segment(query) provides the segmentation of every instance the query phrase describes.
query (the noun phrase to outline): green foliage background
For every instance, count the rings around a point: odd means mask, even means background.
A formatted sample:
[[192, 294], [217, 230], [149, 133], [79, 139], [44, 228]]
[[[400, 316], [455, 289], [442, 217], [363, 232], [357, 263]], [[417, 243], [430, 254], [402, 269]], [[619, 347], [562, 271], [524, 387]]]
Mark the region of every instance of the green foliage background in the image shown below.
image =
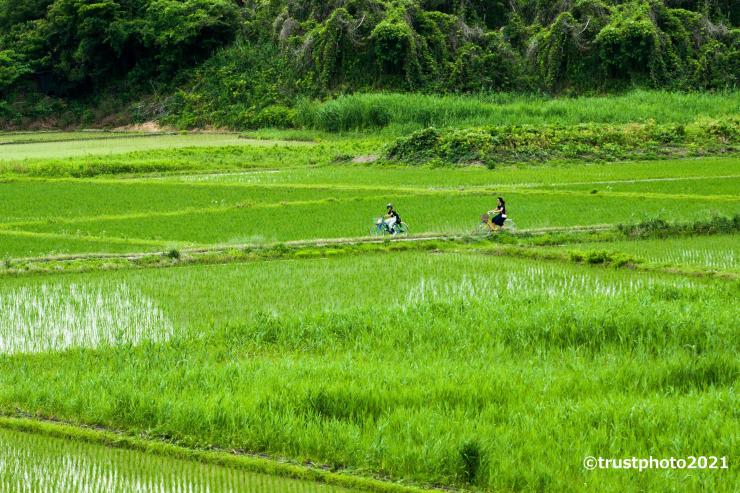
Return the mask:
[[267, 126], [288, 127], [298, 124], [295, 108], [303, 99], [323, 99], [346, 93], [377, 91], [441, 93], [534, 92], [573, 94], [617, 91], [637, 87], [677, 90], [734, 90], [740, 70], [740, 6], [734, 0], [512, 0], [508, 2], [476, 0], [95, 0], [0, 0], [0, 118], [5, 126], [24, 126], [51, 116], [56, 125], [95, 123], [111, 124], [156, 120], [186, 128], [212, 125], [245, 128]]

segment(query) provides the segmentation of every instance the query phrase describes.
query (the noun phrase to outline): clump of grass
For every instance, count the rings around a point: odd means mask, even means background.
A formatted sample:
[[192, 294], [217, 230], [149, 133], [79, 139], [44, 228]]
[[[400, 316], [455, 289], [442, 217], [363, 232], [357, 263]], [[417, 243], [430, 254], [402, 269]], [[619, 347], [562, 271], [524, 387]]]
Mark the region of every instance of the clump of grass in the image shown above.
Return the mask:
[[168, 250], [165, 254], [166, 257], [172, 260], [180, 260], [181, 256], [181, 252], [177, 249], [172, 249]]
[[585, 252], [574, 251], [570, 252], [570, 257], [571, 261], [593, 265], [610, 265], [616, 267], [622, 267], [626, 265], [632, 264], [632, 265], [640, 263], [640, 260], [631, 256], [622, 253], [614, 252], [609, 252], [605, 250], [597, 250]]
[[483, 458], [483, 453], [480, 445], [477, 441], [471, 440], [472, 441], [465, 442], [460, 449], [460, 454], [462, 469], [463, 480], [469, 484], [473, 484], [476, 482]]
[[341, 132], [360, 129], [364, 130], [381, 128], [387, 126], [392, 120], [392, 114], [388, 107], [381, 98], [370, 98], [359, 95], [338, 98], [319, 104], [305, 100], [298, 104], [297, 111], [297, 122], [302, 126], [332, 132]]

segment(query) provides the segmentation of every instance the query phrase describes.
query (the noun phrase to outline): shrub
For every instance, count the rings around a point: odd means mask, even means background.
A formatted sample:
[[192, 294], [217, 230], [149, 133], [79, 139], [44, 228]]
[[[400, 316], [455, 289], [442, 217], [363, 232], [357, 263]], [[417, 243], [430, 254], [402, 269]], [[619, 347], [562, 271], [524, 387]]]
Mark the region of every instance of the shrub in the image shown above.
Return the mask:
[[441, 141], [442, 132], [432, 127], [426, 129], [416, 132], [407, 137], [399, 138], [387, 148], [385, 155], [388, 159], [393, 160], [411, 163], [418, 163], [438, 156], [436, 152]]
[[493, 146], [494, 140], [490, 132], [478, 129], [463, 129], [445, 133], [438, 145], [438, 152], [441, 158], [449, 162], [456, 163], [486, 162], [489, 158], [490, 153]]
[[13, 50], [0, 50], [0, 95], [18, 80], [31, 72], [30, 67], [25, 63], [21, 61], [21, 56]]
[[256, 116], [251, 123], [254, 128], [267, 127], [286, 128], [290, 128], [294, 127], [296, 118], [295, 114], [295, 110], [281, 105], [273, 105], [262, 109]]
[[669, 155], [677, 148], [683, 148], [685, 152], [725, 151], [735, 149], [740, 141], [738, 119], [730, 118], [713, 121], [701, 121], [690, 125], [649, 123], [624, 125], [595, 124], [566, 126], [558, 125], [539, 127], [527, 125], [506, 125], [480, 128], [440, 130], [429, 128], [398, 139], [385, 150], [384, 157], [389, 160], [415, 164], [438, 160], [449, 164], [482, 163], [492, 168], [497, 161], [507, 162], [572, 158], [612, 160], [634, 157]]
[[635, 4], [629, 4], [622, 8], [618, 8], [613, 15], [610, 23], [599, 32], [594, 41], [598, 49], [600, 62], [609, 77], [617, 79], [627, 79], [656, 77], [661, 62], [659, 50], [661, 43], [659, 37], [659, 32], [650, 17], [646, 13], [647, 7], [645, 3], [637, 9]]
[[371, 33], [370, 38], [374, 45], [375, 51], [375, 57], [381, 69], [388, 72], [398, 74], [402, 73], [408, 57], [413, 50], [414, 44], [413, 35], [409, 26], [404, 22], [399, 19], [390, 20], [386, 19], [375, 26]]
[[164, 255], [168, 258], [174, 260], [179, 260], [181, 257], [181, 253], [176, 249], [171, 249]]
[[597, 264], [604, 264], [609, 262], [611, 258], [609, 252], [601, 250], [603, 251], [592, 251], [587, 253], [585, 257], [585, 262], [592, 265]]
[[726, 142], [737, 142], [740, 138], [740, 119], [734, 118], [730, 118], [728, 119], [711, 121], [705, 124], [703, 128], [708, 136], [718, 138]]
[[[26, 119], [43, 119], [33, 101], [40, 95], [51, 95], [64, 103], [75, 101], [89, 107], [111, 95], [123, 106], [144, 97], [154, 101], [134, 117], [139, 121], [156, 120], [181, 127], [216, 126], [293, 126], [288, 112], [260, 114], [270, 106], [293, 107], [301, 98], [324, 99], [339, 95], [382, 90], [417, 91], [425, 93], [540, 92], [570, 94], [644, 86], [677, 89], [735, 89], [740, 71], [740, 31], [736, 27], [737, 13], [728, 0], [718, 2], [635, 0], [578, 0], [571, 2], [456, 2], [436, 0], [340, 0], [330, 2], [286, 0], [251, 2], [228, 0], [31, 0], [18, 2], [0, 1], [0, 85], [1, 96], [16, 95], [25, 103], [13, 107]], [[313, 127], [327, 130], [374, 129], [387, 125], [391, 117], [386, 106], [327, 107], [309, 117]], [[405, 109], [416, 124], [439, 127], [462, 117], [452, 109], [428, 106]], [[100, 121], [117, 110], [111, 106], [104, 117], [87, 110], [56, 107], [51, 110], [56, 122]], [[184, 104], [169, 104], [179, 89], [192, 95]], [[562, 116], [563, 108], [549, 107], [553, 117]]]

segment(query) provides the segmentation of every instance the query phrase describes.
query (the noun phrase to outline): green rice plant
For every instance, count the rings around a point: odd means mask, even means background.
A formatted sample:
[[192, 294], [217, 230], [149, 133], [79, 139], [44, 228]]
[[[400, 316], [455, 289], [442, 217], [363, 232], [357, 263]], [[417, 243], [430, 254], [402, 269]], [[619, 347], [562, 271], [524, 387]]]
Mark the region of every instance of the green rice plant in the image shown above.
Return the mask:
[[214, 491], [240, 493], [278, 493], [282, 492], [305, 493], [351, 493], [347, 489], [303, 481], [273, 477], [268, 475], [246, 472], [231, 468], [149, 455], [139, 452], [108, 448], [93, 444], [0, 429], [0, 461], [3, 465], [0, 475], [0, 490], [21, 493], [41, 491], [63, 491], [71, 493], [102, 491], [113, 493], [178, 493], [185, 492], [202, 493]]
[[690, 209], [669, 195], [641, 199], [639, 209], [634, 207], [633, 198], [563, 191], [523, 190], [519, 192], [503, 193], [490, 192], [470, 193], [456, 191], [418, 195], [390, 194], [377, 197], [292, 203], [174, 213], [156, 213], [131, 216], [70, 219], [66, 221], [25, 223], [16, 227], [33, 232], [160, 241], [195, 244], [242, 244], [309, 239], [354, 237], [365, 236], [375, 218], [383, 214], [386, 202], [393, 202], [414, 233], [468, 234], [478, 225], [480, 214], [495, 207], [496, 196], [504, 194], [511, 217], [520, 229], [612, 224], [633, 224], [649, 218], [670, 217], [684, 221], [703, 220], [713, 214], [731, 215], [737, 212], [739, 203], [735, 201], [694, 200]]
[[643, 192], [647, 194], [656, 193], [662, 193], [678, 195], [703, 196], [721, 195], [729, 197], [739, 195], [740, 185], [740, 175], [728, 175], [724, 177], [713, 178], [702, 176], [661, 178], [638, 180], [613, 181], [557, 185], [552, 188], [566, 188], [572, 190], [588, 190], [594, 193], [625, 192], [634, 193]]
[[0, 224], [5, 223], [52, 220], [57, 219], [61, 221], [77, 218], [91, 218], [116, 215], [133, 217], [151, 212], [182, 212], [239, 207], [287, 202], [314, 201], [355, 198], [373, 192], [350, 188], [332, 187], [304, 187], [299, 184], [291, 186], [253, 186], [246, 184], [235, 186], [204, 183], [165, 183], [153, 181], [117, 180], [39, 180], [15, 179], [0, 183], [0, 192], [5, 202], [0, 214]]
[[[128, 138], [112, 137], [105, 139], [89, 139], [85, 138], [65, 139], [59, 142], [17, 143], [9, 143], [3, 146], [0, 161], [17, 161], [29, 159], [56, 159], [68, 157], [81, 157], [118, 154], [130, 152], [141, 152], [147, 150], [187, 148], [197, 147], [285, 145], [289, 143], [253, 141], [242, 139], [236, 134], [205, 133], [201, 134], [166, 135], [154, 134], [143, 136], [133, 136]], [[297, 146], [301, 143], [290, 143], [290, 145]]]
[[279, 140], [247, 139], [231, 134], [189, 134], [179, 136], [159, 137], [165, 140], [147, 140], [149, 146], [142, 146], [137, 139], [89, 142], [71, 142], [63, 144], [29, 144], [0, 155], [0, 173], [53, 177], [64, 176], [83, 177], [135, 173], [175, 172], [192, 170], [209, 171], [238, 170], [328, 164], [339, 154], [361, 155], [373, 153], [386, 141], [373, 136], [357, 138], [332, 137], [329, 142], [299, 140], [283, 141]]
[[[539, 165], [525, 165], [499, 167], [493, 170], [475, 167], [457, 168], [441, 167], [383, 166], [328, 166], [316, 168], [289, 168], [216, 174], [193, 174], [162, 177], [162, 181], [176, 181], [218, 183], [238, 183], [256, 185], [347, 185], [392, 188], [419, 188], [430, 189], [510, 186], [546, 188], [552, 184], [571, 189], [604, 190], [608, 186], [631, 191], [630, 184], [638, 185], [643, 182], [648, 192], [653, 184], [659, 187], [664, 179], [667, 187], [674, 181], [684, 180], [686, 184], [675, 188], [656, 188], [655, 191], [689, 193], [691, 184], [701, 185], [702, 181], [708, 180], [712, 183], [739, 175], [738, 160], [732, 157], [710, 157], [693, 159], [679, 159], [660, 161], [645, 161], [614, 163], [574, 163], [543, 166]], [[707, 186], [699, 189], [700, 193], [708, 192], [712, 187]]]
[[677, 238], [637, 239], [610, 242], [606, 244], [582, 244], [574, 246], [583, 251], [591, 248], [608, 249], [613, 252], [619, 252], [652, 263], [677, 267], [689, 267], [710, 269], [726, 271], [738, 271], [740, 267], [740, 245], [737, 235], [715, 235], [711, 236], [686, 236]]
[[[11, 414], [17, 409], [157, 437], [195, 448], [205, 445], [310, 461], [341, 470], [358, 470], [409, 481], [486, 489], [575, 489], [585, 484], [601, 491], [673, 488], [679, 480], [669, 472], [638, 476], [584, 471], [583, 456], [681, 456], [702, 453], [732, 457], [732, 438], [737, 432], [733, 391], [738, 379], [735, 290], [725, 282], [468, 254], [395, 253], [132, 271], [4, 280], [6, 290], [30, 289], [52, 281], [61, 291], [71, 284], [90, 286], [125, 284], [154, 300], [178, 330], [167, 342], [47, 353], [0, 355], [0, 411]], [[690, 471], [680, 478], [681, 487], [733, 491], [732, 471]], [[278, 281], [282, 289], [264, 289]]]
[[93, 253], [106, 253], [110, 254], [130, 252], [153, 252], [160, 251], [167, 245], [163, 242], [123, 240], [118, 239], [72, 236], [43, 233], [37, 233], [4, 231], [0, 228], [0, 257], [25, 258], [30, 257], [53, 256], [63, 254], [76, 254], [83, 255]]
[[105, 139], [124, 138], [139, 136], [148, 136], [153, 135], [140, 132], [127, 132], [93, 131], [65, 132], [63, 131], [20, 131], [18, 132], [0, 132], [0, 145], [13, 144], [26, 144], [46, 142], [56, 142]]
[[[116, 437], [144, 437], [202, 452], [213, 449], [313, 464], [324, 469], [417, 484], [488, 491], [654, 491], [689, 490], [734, 491], [735, 470], [620, 471], [585, 471], [583, 457], [678, 457], [701, 454], [734, 457], [738, 432], [735, 390], [738, 381], [737, 252], [734, 215], [738, 214], [737, 160], [732, 157], [598, 164], [577, 163], [468, 169], [364, 165], [336, 161], [337, 156], [369, 156], [403, 126], [414, 127], [414, 109], [390, 105], [393, 96], [371, 100], [392, 115], [390, 124], [376, 136], [309, 133], [314, 143], [163, 149], [85, 158], [9, 160], [0, 165], [0, 256], [8, 264], [0, 285], [0, 414], [42, 417], [122, 432]], [[93, 483], [108, 491], [314, 491], [317, 486], [258, 479], [233, 470], [0, 432], [0, 491], [90, 490]], [[391, 200], [414, 231], [466, 236], [466, 241], [296, 248], [289, 240], [362, 237]], [[720, 115], [735, 95], [631, 94], [611, 101], [630, 118], [653, 110], [659, 123], [683, 123], [681, 112]], [[601, 97], [557, 102], [534, 97], [507, 107], [533, 120], [595, 118], [610, 122], [627, 116], [610, 113]], [[481, 213], [492, 208], [502, 194], [522, 236], [497, 235], [492, 241], [469, 237]], [[450, 122], [490, 118], [510, 96], [503, 95], [476, 109], [471, 97], [450, 105]], [[135, 259], [21, 260], [21, 256], [103, 252], [158, 251]], [[528, 229], [637, 224], [635, 240], [616, 230], [580, 236], [573, 231], [537, 236]], [[79, 179], [86, 175], [166, 172], [164, 176]], [[431, 119], [442, 118], [436, 97], [420, 96]], [[362, 112], [337, 119], [339, 126], [368, 117]], [[672, 126], [655, 139], [672, 140], [678, 127]], [[11, 175], [76, 176], [42, 180]], [[188, 246], [208, 247], [207, 253], [187, 252]], [[626, 262], [637, 269], [611, 269]]]
[[174, 327], [153, 301], [130, 289], [124, 284], [113, 289], [93, 288], [72, 284], [62, 288], [42, 285], [32, 290], [22, 288], [15, 290], [3, 290], [0, 294], [0, 305], [3, 315], [0, 325], [0, 353], [8, 354], [21, 353], [34, 353], [64, 350], [79, 347], [97, 347], [115, 344], [138, 344], [146, 340], [167, 340], [173, 335]]

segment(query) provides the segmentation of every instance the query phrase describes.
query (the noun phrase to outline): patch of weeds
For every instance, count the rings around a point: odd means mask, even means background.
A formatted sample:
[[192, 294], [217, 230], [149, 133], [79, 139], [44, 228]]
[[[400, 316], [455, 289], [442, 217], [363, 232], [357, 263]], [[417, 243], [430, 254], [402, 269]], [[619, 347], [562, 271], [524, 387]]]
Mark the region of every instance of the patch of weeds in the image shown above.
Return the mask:
[[460, 449], [460, 457], [462, 469], [462, 475], [465, 481], [469, 484], [473, 484], [478, 476], [483, 456], [483, 452], [480, 445], [477, 441], [469, 441], [464, 443]]
[[178, 260], [181, 258], [181, 254], [179, 250], [177, 249], [172, 249], [165, 253], [165, 257], [166, 257], [172, 260]]
[[637, 224], [629, 225], [618, 224], [618, 230], [627, 236], [635, 238], [664, 237], [682, 235], [705, 235], [728, 234], [734, 233], [740, 231], [740, 214], [735, 214], [734, 216], [728, 217], [716, 215], [708, 220], [701, 220], [692, 222], [678, 223], [670, 223], [660, 218], [643, 221]]

